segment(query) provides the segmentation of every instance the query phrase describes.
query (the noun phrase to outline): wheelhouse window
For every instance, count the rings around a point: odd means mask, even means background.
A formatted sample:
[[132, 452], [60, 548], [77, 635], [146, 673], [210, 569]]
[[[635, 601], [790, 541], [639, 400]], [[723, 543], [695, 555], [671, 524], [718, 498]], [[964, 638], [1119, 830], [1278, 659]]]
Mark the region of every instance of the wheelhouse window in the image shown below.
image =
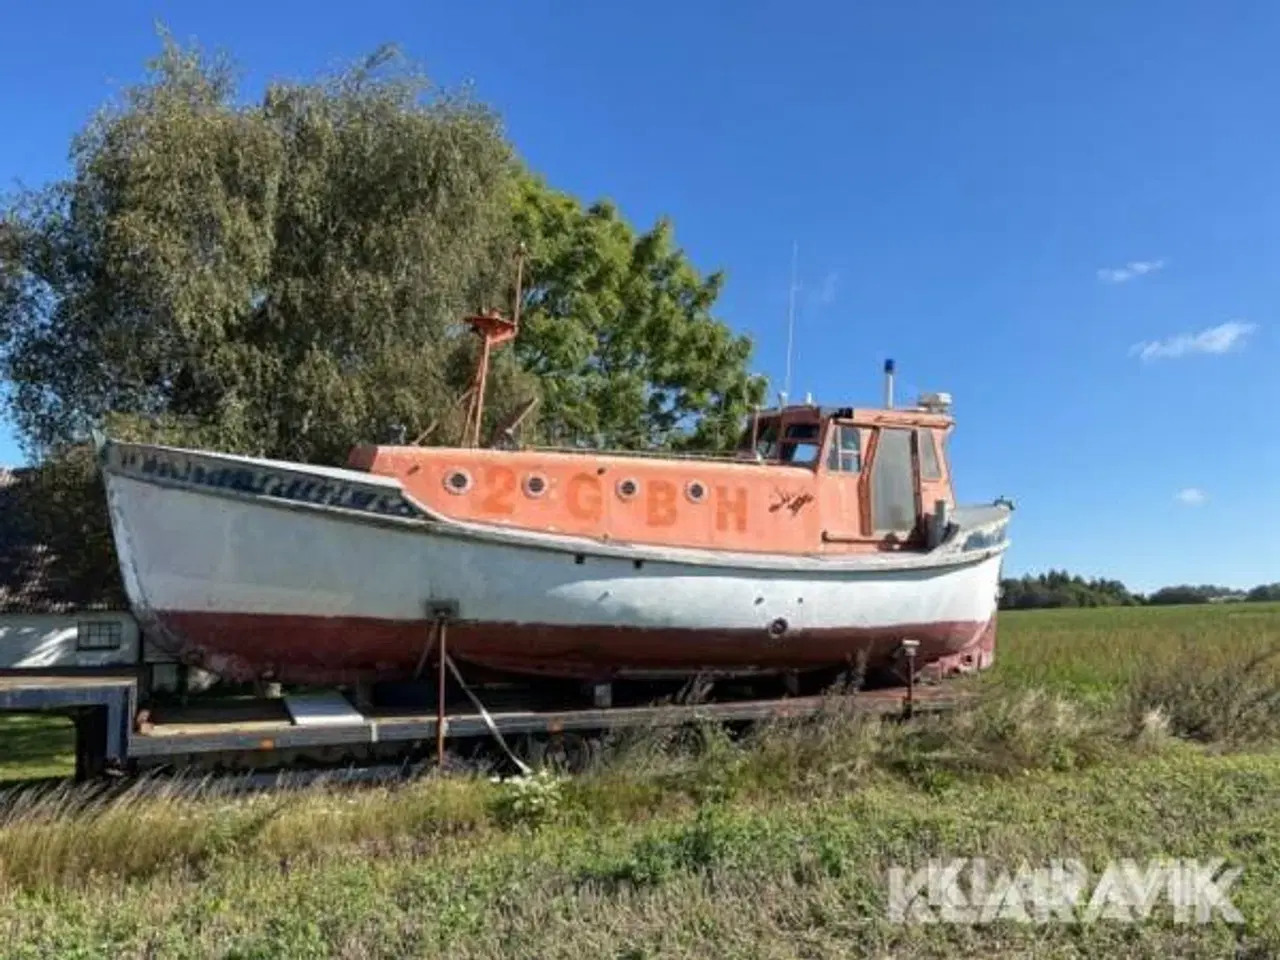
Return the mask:
[[752, 445], [752, 431], [748, 431], [739, 444], [739, 453], [764, 461], [804, 466], [815, 466], [820, 456], [821, 426], [817, 423], [789, 423], [782, 427], [776, 418], [758, 423], [754, 431], [755, 441]]
[[816, 423], [793, 423], [787, 425], [779, 459], [784, 463], [812, 466], [817, 463], [820, 455], [820, 425]]
[[861, 471], [861, 453], [860, 430], [854, 426], [837, 424], [832, 427], [833, 436], [828, 450], [827, 461], [827, 469], [832, 472], [856, 473]]
[[917, 429], [916, 433], [920, 465], [921, 479], [925, 481], [940, 481], [943, 475], [934, 432], [927, 429]]
[[881, 428], [872, 465], [871, 489], [873, 527], [878, 532], [899, 532], [911, 530], [916, 522], [916, 496], [912, 456], [912, 430], [900, 428]]

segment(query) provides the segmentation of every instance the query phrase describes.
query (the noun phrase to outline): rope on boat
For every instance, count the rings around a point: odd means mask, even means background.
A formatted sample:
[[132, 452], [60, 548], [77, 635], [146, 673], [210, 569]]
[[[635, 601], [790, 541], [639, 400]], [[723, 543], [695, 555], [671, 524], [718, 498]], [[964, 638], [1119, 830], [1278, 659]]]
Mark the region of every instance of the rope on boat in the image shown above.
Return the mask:
[[473, 705], [482, 718], [487, 728], [510, 759], [524, 776], [532, 773], [532, 769], [517, 756], [508, 745], [491, 716], [479, 699], [465, 682], [452, 658], [448, 654], [443, 653], [444, 660], [455, 680], [471, 701]]

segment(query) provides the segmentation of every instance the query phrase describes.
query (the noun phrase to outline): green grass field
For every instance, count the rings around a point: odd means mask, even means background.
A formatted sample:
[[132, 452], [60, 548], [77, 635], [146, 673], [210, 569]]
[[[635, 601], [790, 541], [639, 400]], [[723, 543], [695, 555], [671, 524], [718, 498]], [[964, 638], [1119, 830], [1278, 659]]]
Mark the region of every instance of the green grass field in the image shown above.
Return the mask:
[[[1280, 956], [1280, 687], [1267, 653], [1280, 643], [1280, 604], [1183, 608], [1062, 611], [1002, 615], [997, 669], [980, 680], [977, 704], [953, 716], [894, 726], [836, 710], [811, 722], [780, 724], [738, 744], [709, 729], [700, 744], [676, 749], [650, 738], [618, 746], [600, 768], [574, 779], [495, 784], [481, 777], [431, 778], [397, 788], [334, 789], [236, 799], [197, 789], [76, 808], [74, 791], [0, 811], [0, 928], [8, 931], [4, 957], [449, 957], [1230, 956]], [[936, 857], [978, 855], [1010, 869], [1076, 857], [1096, 871], [1117, 858], [1223, 857], [1244, 870], [1230, 894], [1245, 923], [1179, 924], [1164, 906], [1140, 923], [900, 925], [888, 920], [886, 870]], [[0, 732], [6, 770], [28, 776], [66, 763], [66, 737], [26, 718]]]
[[70, 776], [75, 770], [75, 744], [74, 731], [70, 720], [61, 717], [26, 714], [0, 715], [0, 782]]

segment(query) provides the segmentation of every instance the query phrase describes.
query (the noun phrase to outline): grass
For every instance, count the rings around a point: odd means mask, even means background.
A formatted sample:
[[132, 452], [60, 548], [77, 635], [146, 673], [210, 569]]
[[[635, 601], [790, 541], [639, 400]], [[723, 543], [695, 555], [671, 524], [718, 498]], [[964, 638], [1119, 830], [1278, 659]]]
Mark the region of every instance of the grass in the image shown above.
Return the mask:
[[1280, 603], [1239, 603], [1184, 606], [1075, 609], [1001, 612], [996, 667], [988, 679], [1018, 687], [1043, 687], [1091, 698], [1113, 696], [1149, 672], [1185, 662], [1190, 656], [1212, 664], [1237, 664], [1280, 643]]
[[71, 776], [75, 769], [75, 744], [74, 729], [70, 720], [64, 717], [33, 714], [0, 714], [0, 781], [28, 780]]
[[[122, 885], [111, 876], [90, 877], [50, 893], [13, 888], [0, 902], [12, 957], [390, 957], [446, 954], [453, 957], [949, 956], [1158, 956], [1273, 955], [1280, 942], [1272, 891], [1280, 876], [1280, 766], [1269, 757], [1222, 755], [1175, 747], [1130, 763], [1012, 778], [980, 778], [930, 792], [893, 777], [868, 779], [858, 790], [820, 791], [816, 796], [756, 796], [633, 819], [567, 817], [537, 829], [499, 829], [491, 823], [454, 833], [425, 822], [398, 845], [346, 841], [326, 855], [281, 856], [287, 831], [329, 825], [345, 798], [310, 798], [282, 820], [259, 819], [278, 825], [196, 867], [158, 872]], [[1206, 855], [1209, 850], [1248, 864], [1231, 898], [1249, 921], [1245, 928], [1180, 926], [1159, 911], [1144, 925], [1042, 926], [898, 926], [885, 918], [887, 866], [978, 852], [1007, 867], [1076, 856], [1096, 871], [1115, 856]], [[409, 792], [430, 795], [438, 786], [425, 782]]]
[[[978, 703], [954, 715], [898, 726], [833, 706], [813, 720], [779, 722], [738, 743], [710, 727], [677, 745], [652, 735], [618, 741], [597, 768], [578, 778], [494, 783], [483, 777], [428, 778], [396, 787], [323, 787], [272, 795], [232, 796], [212, 783], [176, 784], [96, 798], [71, 788], [0, 805], [0, 929], [7, 932], [5, 957], [165, 957], [650, 956], [1270, 956], [1280, 954], [1280, 765], [1280, 700], [1271, 650], [1280, 637], [1280, 605], [1023, 613], [1002, 617], [997, 670], [981, 680]], [[1231, 896], [1245, 924], [1179, 925], [1162, 909], [1140, 924], [896, 925], [886, 917], [887, 868], [951, 855], [984, 857], [1009, 869], [1077, 857], [1095, 872], [1119, 857], [1223, 857], [1244, 870]], [[42, 728], [27, 721], [23, 764], [34, 765]]]

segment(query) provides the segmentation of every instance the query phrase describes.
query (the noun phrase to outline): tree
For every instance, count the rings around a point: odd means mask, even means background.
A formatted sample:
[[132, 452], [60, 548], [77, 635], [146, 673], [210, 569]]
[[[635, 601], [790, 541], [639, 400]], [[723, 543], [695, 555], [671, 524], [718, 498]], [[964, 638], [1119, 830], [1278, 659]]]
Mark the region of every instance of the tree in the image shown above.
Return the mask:
[[[475, 344], [457, 322], [467, 311], [510, 298], [516, 163], [493, 115], [464, 98], [433, 91], [388, 50], [322, 83], [273, 83], [258, 104], [237, 105], [229, 66], [166, 42], [145, 83], [128, 91], [122, 103], [101, 112], [73, 144], [73, 178], [21, 196], [6, 211], [0, 275], [0, 344], [16, 422], [36, 453], [80, 439], [115, 413], [117, 429], [136, 432], [143, 418], [157, 418], [165, 430], [223, 449], [307, 461], [338, 461], [357, 440], [386, 439], [398, 425], [413, 434], [434, 419], [460, 420], [452, 401], [465, 384]], [[496, 418], [536, 388], [508, 358], [500, 358], [491, 381], [489, 408]]]
[[540, 434], [620, 446], [725, 447], [735, 438], [745, 412], [763, 396], [763, 383], [746, 372], [751, 345], [710, 314], [724, 278], [701, 275], [676, 246], [667, 220], [638, 235], [607, 202], [585, 207], [525, 172], [490, 111], [464, 97], [435, 90], [390, 49], [321, 82], [271, 84], [259, 103], [240, 104], [228, 63], [177, 46], [166, 37], [146, 80], [97, 116], [72, 145], [73, 177], [15, 199], [0, 220], [0, 373], [12, 382], [11, 411], [27, 443], [37, 453], [83, 440], [91, 427], [300, 461], [340, 462], [353, 443], [416, 434], [434, 422], [433, 442], [457, 442], [463, 410], [455, 403], [470, 378], [476, 344], [458, 321], [474, 309], [510, 305], [518, 241], [528, 248], [522, 336], [495, 358], [485, 402], [490, 426], [541, 393]]
[[530, 175], [521, 179], [515, 222], [528, 251], [529, 283], [523, 302], [523, 327], [516, 349], [522, 368], [538, 376], [546, 398], [541, 421], [545, 433], [558, 440], [591, 442], [615, 448], [658, 447], [724, 449], [737, 439], [746, 413], [764, 397], [765, 381], [746, 372], [752, 344], [710, 315], [725, 278], [718, 272], [702, 277], [675, 245], [672, 224], [665, 218], [638, 236], [611, 203], [600, 202], [587, 207]]
[[1001, 580], [1002, 593], [1000, 603], [1001, 609], [1027, 609], [1073, 607], [1126, 606], [1142, 603], [1141, 598], [1131, 593], [1122, 582], [1101, 578], [1095, 578], [1087, 581], [1078, 575], [1071, 575], [1064, 571], [1052, 570], [1041, 575]]

